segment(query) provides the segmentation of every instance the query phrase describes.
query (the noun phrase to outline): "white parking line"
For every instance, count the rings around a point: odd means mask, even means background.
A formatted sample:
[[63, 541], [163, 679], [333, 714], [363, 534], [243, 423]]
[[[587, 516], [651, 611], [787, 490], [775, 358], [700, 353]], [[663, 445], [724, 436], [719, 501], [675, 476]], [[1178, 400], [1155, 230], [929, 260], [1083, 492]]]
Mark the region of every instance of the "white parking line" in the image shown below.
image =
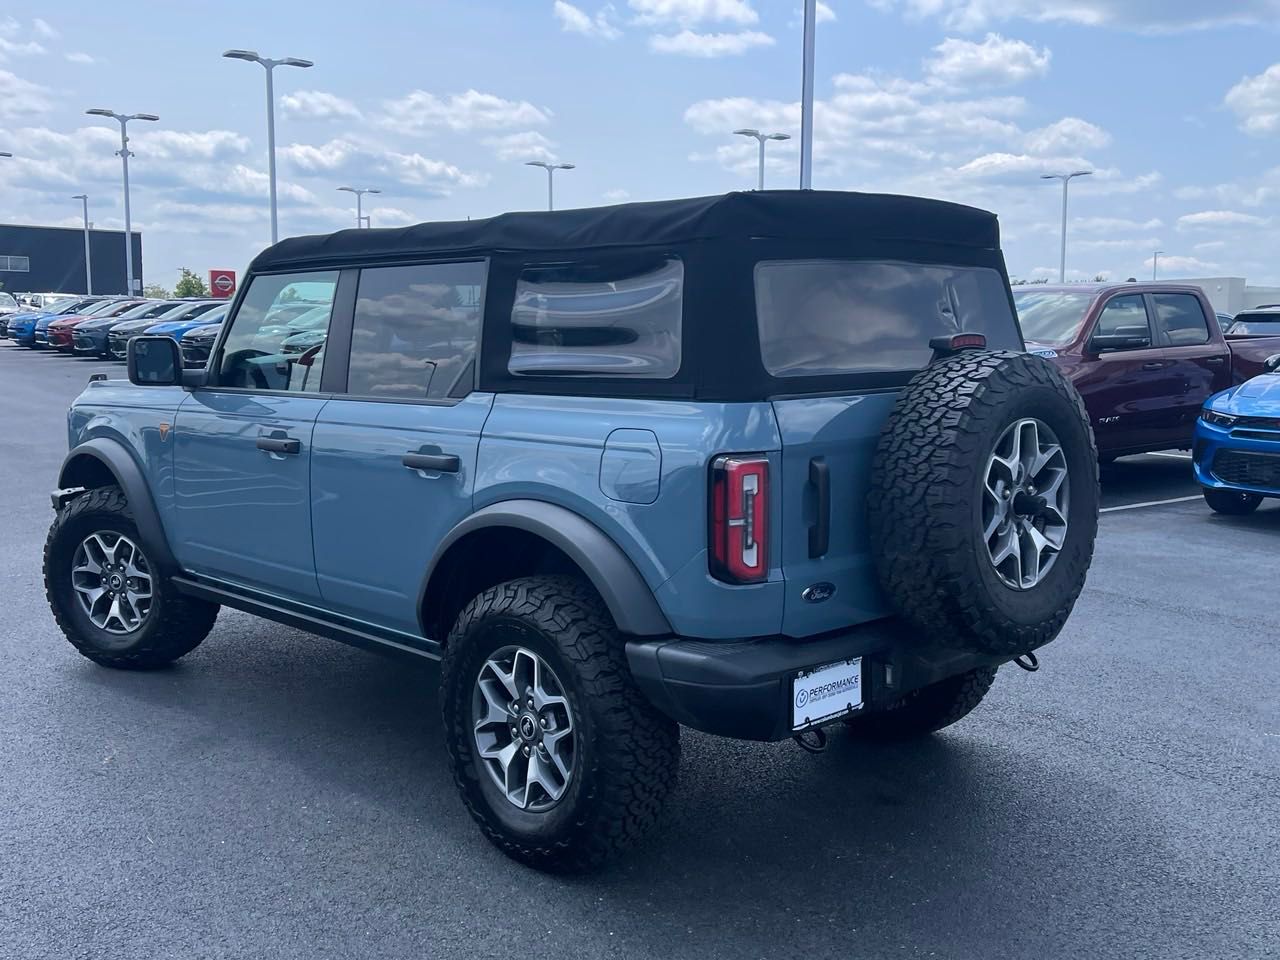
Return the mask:
[[1155, 501], [1135, 503], [1103, 508], [1099, 511], [1102, 513], [1121, 511], [1194, 501], [1202, 499], [1202, 495], [1194, 495]]
[[1192, 459], [1192, 455], [1189, 453], [1173, 452], [1151, 452], [1149, 455], [1155, 456], [1188, 460]]

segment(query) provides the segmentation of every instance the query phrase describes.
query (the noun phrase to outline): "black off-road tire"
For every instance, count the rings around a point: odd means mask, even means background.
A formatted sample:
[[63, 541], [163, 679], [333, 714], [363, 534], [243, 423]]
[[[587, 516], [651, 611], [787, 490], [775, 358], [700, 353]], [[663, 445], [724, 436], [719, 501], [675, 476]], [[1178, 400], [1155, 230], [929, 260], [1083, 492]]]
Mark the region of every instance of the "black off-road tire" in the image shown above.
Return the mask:
[[[452, 771], [466, 807], [487, 838], [508, 856], [537, 869], [555, 872], [592, 870], [636, 843], [653, 827], [677, 776], [680, 752], [678, 725], [657, 711], [636, 687], [626, 661], [621, 638], [605, 606], [590, 585], [572, 576], [537, 576], [510, 581], [483, 591], [462, 610], [447, 640], [442, 667], [442, 713]], [[552, 667], [565, 691], [580, 738], [576, 741], [572, 778], [562, 799], [548, 811], [536, 813], [520, 810], [493, 786], [488, 773], [480, 767], [472, 727], [471, 690], [488, 655], [510, 643], [532, 649]]]
[[1264, 498], [1260, 495], [1241, 491], [1202, 488], [1204, 498], [1208, 506], [1216, 513], [1232, 516], [1243, 516], [1253, 513], [1261, 504]]
[[850, 734], [861, 739], [882, 741], [911, 739], [925, 736], [958, 722], [979, 705], [993, 684], [998, 667], [986, 667], [975, 669], [910, 692], [894, 704], [865, 715], [852, 717], [845, 721]]
[[[880, 584], [895, 613], [925, 642], [934, 641], [982, 653], [1014, 656], [1049, 643], [1061, 631], [1082, 589], [1092, 559], [1098, 519], [1099, 491], [1096, 446], [1081, 396], [1049, 361], [1027, 353], [965, 351], [933, 364], [915, 377], [901, 395], [880, 436], [868, 499], [869, 530]], [[1062, 448], [1069, 475], [1068, 531], [1056, 561], [1037, 585], [1022, 590], [1006, 584], [993, 567], [982, 534], [983, 487], [988, 460], [1004, 431], [1017, 420], [1035, 417], [1053, 430]]]
[[54, 618], [64, 635], [83, 656], [105, 667], [149, 671], [169, 664], [195, 649], [211, 631], [218, 613], [218, 605], [177, 593], [148, 557], [154, 596], [151, 608], [140, 626], [131, 635], [114, 635], [96, 626], [83, 610], [72, 585], [71, 570], [75, 551], [85, 538], [96, 532], [108, 531], [126, 536], [137, 545], [142, 543], [124, 494], [117, 486], [89, 490], [60, 509], [48, 533], [44, 551], [44, 576], [46, 595]]

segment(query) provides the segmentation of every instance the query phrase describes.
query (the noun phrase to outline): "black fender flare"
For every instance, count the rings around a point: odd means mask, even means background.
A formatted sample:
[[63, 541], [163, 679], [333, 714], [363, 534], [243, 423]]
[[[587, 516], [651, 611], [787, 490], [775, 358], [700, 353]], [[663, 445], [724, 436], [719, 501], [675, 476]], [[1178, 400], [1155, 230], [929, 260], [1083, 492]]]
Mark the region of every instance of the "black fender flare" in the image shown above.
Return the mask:
[[92, 474], [86, 470], [87, 461], [95, 461], [110, 473], [124, 494], [144, 547], [149, 557], [167, 571], [176, 571], [178, 566], [171, 550], [143, 472], [134, 458], [121, 442], [100, 436], [79, 444], [68, 453], [59, 471], [58, 490], [85, 488], [91, 485], [85, 482]]
[[513, 528], [537, 535], [561, 550], [583, 571], [603, 600], [620, 631], [628, 635], [650, 637], [671, 635], [672, 629], [650, 587], [621, 548], [598, 527], [564, 507], [542, 501], [518, 499], [499, 502], [480, 509], [456, 525], [441, 541], [429, 565], [419, 593], [419, 617], [426, 615], [425, 603], [433, 576], [452, 546], [467, 535], [481, 529], [495, 527]]

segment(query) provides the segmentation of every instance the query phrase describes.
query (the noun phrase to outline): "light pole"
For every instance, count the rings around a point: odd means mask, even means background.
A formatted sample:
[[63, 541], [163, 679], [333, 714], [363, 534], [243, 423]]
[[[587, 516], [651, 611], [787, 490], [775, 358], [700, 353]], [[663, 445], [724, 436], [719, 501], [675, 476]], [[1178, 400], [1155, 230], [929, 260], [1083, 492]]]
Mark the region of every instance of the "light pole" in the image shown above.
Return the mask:
[[1061, 247], [1060, 266], [1060, 283], [1065, 283], [1066, 254], [1067, 244], [1067, 230], [1068, 190], [1069, 183], [1073, 178], [1091, 175], [1093, 171], [1083, 170], [1064, 174], [1042, 174], [1040, 179], [1053, 180], [1061, 180], [1063, 188], [1062, 203]]
[[81, 200], [83, 204], [84, 239], [86, 280], [86, 295], [93, 295], [92, 282], [90, 240], [90, 223], [88, 217], [88, 194], [79, 194], [71, 198]]
[[276, 66], [282, 65], [303, 68], [308, 68], [314, 65], [312, 61], [295, 58], [272, 59], [261, 57], [256, 51], [233, 49], [224, 52], [223, 57], [257, 63], [264, 67], [266, 75], [267, 120], [271, 238], [273, 244], [278, 241], [278, 230], [275, 135], [274, 124], [274, 102], [273, 71]]
[[[343, 186], [336, 189], [343, 192], [347, 192], [355, 194], [357, 202], [357, 230], [369, 219], [362, 215], [362, 196], [365, 194], [380, 194], [382, 191], [376, 188], [354, 188], [347, 186]], [[371, 227], [371, 223], [367, 224]]]
[[122, 160], [124, 204], [124, 221], [126, 258], [127, 294], [134, 295], [134, 282], [129, 181], [128, 172], [128, 158], [132, 155], [128, 149], [127, 123], [131, 120], [159, 121], [158, 115], [144, 113], [124, 115], [102, 108], [95, 108], [85, 111], [89, 115], [108, 117], [118, 121], [121, 133], [121, 149], [117, 152]]
[[804, 0], [801, 136], [800, 153], [800, 189], [812, 189], [813, 115], [816, 24], [816, 0]]
[[13, 154], [9, 152], [0, 151], [0, 158], [12, 158]]
[[1153, 257], [1153, 281], [1157, 280], [1158, 276], [1158, 267], [1159, 257], [1165, 252], [1161, 250], [1155, 250]]
[[765, 134], [754, 128], [742, 128], [734, 131], [735, 135], [740, 135], [757, 139], [759, 146], [758, 159], [758, 189], [763, 191], [765, 184], [765, 144], [767, 140], [782, 141], [791, 139], [788, 134], [777, 133]]
[[569, 163], [558, 163], [543, 161], [527, 161], [526, 165], [538, 167], [546, 169], [548, 178], [548, 210], [554, 210], [554, 193], [553, 186], [554, 172], [557, 170], [569, 170], [575, 168], [575, 164]]

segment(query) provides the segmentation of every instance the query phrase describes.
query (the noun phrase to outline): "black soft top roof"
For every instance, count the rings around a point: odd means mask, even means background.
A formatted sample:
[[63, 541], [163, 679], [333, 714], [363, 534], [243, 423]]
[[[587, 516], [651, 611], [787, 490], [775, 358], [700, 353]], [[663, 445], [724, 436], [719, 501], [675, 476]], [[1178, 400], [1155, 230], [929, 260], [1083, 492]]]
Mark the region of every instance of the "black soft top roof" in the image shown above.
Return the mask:
[[424, 255], [518, 251], [535, 252], [646, 245], [681, 245], [695, 242], [765, 238], [780, 240], [891, 241], [999, 251], [999, 229], [995, 214], [959, 204], [906, 196], [846, 192], [785, 190], [729, 193], [715, 196], [547, 212], [515, 212], [475, 221], [430, 222], [402, 228], [341, 231], [333, 234], [288, 238], [265, 250], [251, 263], [250, 271], [266, 272], [294, 266], [394, 259]]

